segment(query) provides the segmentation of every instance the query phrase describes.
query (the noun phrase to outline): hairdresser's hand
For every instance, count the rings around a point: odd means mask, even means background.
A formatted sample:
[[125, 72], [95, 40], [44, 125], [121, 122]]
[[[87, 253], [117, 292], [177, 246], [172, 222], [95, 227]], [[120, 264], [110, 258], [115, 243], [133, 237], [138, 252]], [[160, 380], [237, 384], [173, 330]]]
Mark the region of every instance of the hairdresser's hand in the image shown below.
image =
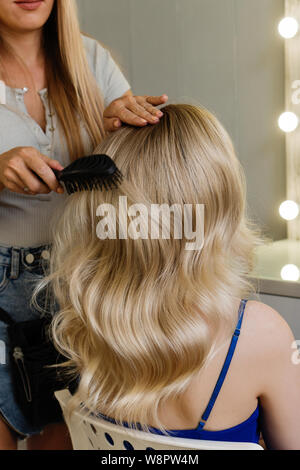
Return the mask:
[[124, 123], [135, 126], [142, 127], [148, 124], [157, 124], [163, 115], [163, 113], [155, 107], [166, 103], [168, 99], [168, 95], [163, 95], [158, 97], [150, 96], [133, 96], [132, 92], [130, 90], [120, 98], [115, 100], [108, 106], [104, 112], [104, 124], [106, 131], [111, 132], [116, 130], [121, 127], [123, 122]]
[[[58, 182], [52, 170], [62, 170], [63, 168], [58, 161], [52, 159], [40, 153], [37, 149], [30, 147], [18, 147], [0, 155], [0, 190], [6, 188], [14, 192], [21, 194], [28, 195], [47, 194], [54, 191], [60, 194], [64, 192], [63, 188]], [[37, 174], [44, 182], [43, 184], [36, 176]]]

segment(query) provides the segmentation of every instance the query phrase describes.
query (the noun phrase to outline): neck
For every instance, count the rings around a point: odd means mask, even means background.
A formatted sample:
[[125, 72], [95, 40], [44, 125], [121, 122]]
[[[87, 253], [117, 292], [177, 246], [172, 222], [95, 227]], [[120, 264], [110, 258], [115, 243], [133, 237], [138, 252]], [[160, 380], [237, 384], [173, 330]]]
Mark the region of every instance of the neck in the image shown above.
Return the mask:
[[42, 29], [28, 32], [3, 31], [1, 27], [1, 35], [10, 48], [18, 55], [29, 68], [34, 66], [42, 61], [44, 56], [42, 46]]

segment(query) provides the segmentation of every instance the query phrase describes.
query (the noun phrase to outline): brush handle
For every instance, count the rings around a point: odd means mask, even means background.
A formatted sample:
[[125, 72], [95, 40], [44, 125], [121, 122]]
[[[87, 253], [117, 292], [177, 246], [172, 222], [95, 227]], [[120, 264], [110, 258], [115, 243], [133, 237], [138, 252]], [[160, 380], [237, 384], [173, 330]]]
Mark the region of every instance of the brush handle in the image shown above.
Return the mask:
[[56, 177], [59, 182], [62, 174], [62, 171], [52, 169], [52, 170]]

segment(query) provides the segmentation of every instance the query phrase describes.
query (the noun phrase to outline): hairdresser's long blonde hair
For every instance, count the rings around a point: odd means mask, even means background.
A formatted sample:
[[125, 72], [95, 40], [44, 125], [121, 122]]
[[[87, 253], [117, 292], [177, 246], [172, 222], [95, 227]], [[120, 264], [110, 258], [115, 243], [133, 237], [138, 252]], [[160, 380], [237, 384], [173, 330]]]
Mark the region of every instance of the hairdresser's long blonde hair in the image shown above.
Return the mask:
[[[245, 218], [245, 191], [244, 176], [228, 135], [216, 118], [206, 110], [189, 105], [170, 105], [163, 109], [164, 115], [159, 124], [142, 128], [125, 127], [104, 141], [96, 151], [112, 156], [125, 178], [120, 188], [107, 192], [83, 192], [72, 196], [55, 232], [51, 280], [61, 311], [54, 319], [53, 334], [56, 345], [70, 360], [69, 365], [81, 379], [73, 404], [85, 403], [88, 409], [101, 412], [119, 421], [163, 427], [158, 414], [167, 399], [180, 396], [199, 372], [212, 351], [217, 332], [227, 325], [231, 332], [237, 319], [236, 301], [248, 292], [249, 287], [246, 276], [251, 268], [252, 251], [256, 239]], [[97, 218], [96, 211], [99, 204], [108, 203], [118, 209], [120, 196], [127, 196], [129, 206], [135, 203], [152, 204], [205, 204], [205, 239], [202, 251], [185, 251], [186, 239], [99, 240], [96, 235]], [[128, 216], [117, 209], [117, 227], [124, 231]], [[141, 225], [147, 230], [149, 220], [142, 219]]]
[[[56, 112], [66, 139], [69, 152], [72, 160], [81, 156], [86, 152], [91, 151], [100, 143], [104, 136], [103, 117], [104, 106], [102, 97], [87, 61], [85, 49], [82, 40], [78, 18], [76, 0], [56, 0], [50, 16], [44, 27], [44, 44], [46, 59], [46, 72], [48, 84], [48, 94], [52, 105]], [[81, 136], [79, 118], [81, 118], [92, 142], [89, 150], [84, 148]], [[26, 69], [24, 62], [7, 45], [4, 37], [0, 37], [0, 46], [14, 55], [21, 64], [26, 76], [30, 75], [30, 71]], [[5, 69], [1, 67], [1, 75], [5, 80]]]

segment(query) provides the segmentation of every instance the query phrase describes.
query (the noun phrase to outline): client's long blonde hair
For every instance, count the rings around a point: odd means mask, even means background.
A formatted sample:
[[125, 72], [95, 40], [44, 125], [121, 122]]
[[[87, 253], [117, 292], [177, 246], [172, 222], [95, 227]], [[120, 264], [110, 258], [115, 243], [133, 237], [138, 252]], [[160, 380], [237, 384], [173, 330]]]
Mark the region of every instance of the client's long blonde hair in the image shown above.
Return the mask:
[[[51, 276], [55, 294], [62, 310], [54, 318], [53, 334], [56, 345], [70, 359], [69, 366], [80, 376], [80, 384], [72, 405], [84, 402], [89, 410], [101, 412], [119, 421], [163, 427], [158, 415], [166, 399], [180, 396], [199, 372], [212, 351], [219, 327], [228, 327], [232, 330], [237, 319], [236, 301], [248, 292], [249, 286], [245, 276], [249, 273], [256, 235], [248, 226], [245, 217], [245, 185], [243, 173], [229, 137], [217, 119], [207, 111], [191, 105], [170, 105], [163, 109], [164, 115], [159, 124], [142, 128], [124, 127], [101, 144], [96, 152], [110, 155], [124, 175], [124, 181], [119, 188], [108, 192], [83, 192], [71, 196], [55, 233]], [[98, 205], [104, 203], [112, 204], [117, 210], [117, 228], [123, 232], [130, 217], [118, 209], [120, 196], [127, 196], [129, 204], [142, 203], [148, 207], [152, 204], [205, 204], [205, 239], [202, 251], [189, 251], [185, 249], [186, 239], [114, 239], [100, 240], [96, 235], [96, 227], [99, 219], [96, 215]], [[140, 223], [147, 232], [148, 220], [141, 216]]]

